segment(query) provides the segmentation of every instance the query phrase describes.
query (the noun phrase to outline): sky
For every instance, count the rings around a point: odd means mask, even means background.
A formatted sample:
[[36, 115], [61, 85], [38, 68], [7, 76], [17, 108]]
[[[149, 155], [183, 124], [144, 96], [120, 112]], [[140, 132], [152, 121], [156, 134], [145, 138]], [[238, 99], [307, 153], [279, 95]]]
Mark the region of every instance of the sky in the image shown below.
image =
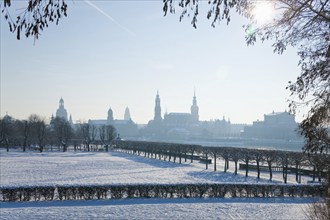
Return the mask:
[[[51, 24], [42, 34], [36, 42], [31, 38], [16, 40], [16, 35], [10, 32], [2, 14], [1, 19], [1, 117], [7, 114], [19, 119], [26, 119], [32, 112], [48, 118], [56, 112], [61, 96], [64, 100], [65, 107], [75, 121], [86, 121], [90, 119], [106, 119], [108, 109], [112, 108], [115, 119], [123, 119], [125, 108], [129, 107], [132, 120], [140, 124], [146, 123], [154, 117], [155, 97], [158, 91], [160, 96], [162, 112], [190, 112], [195, 89], [199, 110], [200, 120], [230, 119], [231, 123], [243, 123], [250, 124], [254, 121], [263, 119], [264, 114], [288, 110], [290, 92], [285, 89], [289, 81], [294, 81], [300, 72], [296, 50], [289, 47], [282, 55], [274, 54], [270, 42], [258, 43], [253, 46], [246, 45], [243, 25], [248, 23], [244, 18], [234, 14], [229, 25], [224, 22], [217, 24], [216, 28], [211, 27], [211, 21], [206, 19], [207, 4], [201, 4], [196, 30], [192, 27], [190, 17], [179, 23], [179, 9], [175, 15], [163, 16], [162, 1], [68, 1], [68, 17], [61, 19], [59, 25]], [[12, 3], [12, 8], [22, 8], [24, 1]], [[302, 113], [296, 115], [296, 121], [301, 121]]]

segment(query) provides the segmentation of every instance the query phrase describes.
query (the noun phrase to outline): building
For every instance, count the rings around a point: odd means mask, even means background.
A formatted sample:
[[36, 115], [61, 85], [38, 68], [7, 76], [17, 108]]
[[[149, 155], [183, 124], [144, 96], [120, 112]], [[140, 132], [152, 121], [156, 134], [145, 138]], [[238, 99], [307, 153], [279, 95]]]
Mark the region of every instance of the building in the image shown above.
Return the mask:
[[[68, 115], [67, 111], [64, 107], [64, 101], [62, 97], [59, 102], [59, 107], [56, 111], [56, 117], [63, 118], [64, 120], [69, 122], [72, 127], [73, 128], [77, 128], [74, 125], [72, 118], [72, 117], [71, 113], [68, 120]], [[51, 121], [54, 117], [52, 114], [51, 119]]]
[[149, 138], [158, 139], [182, 139], [184, 140], [189, 139], [208, 138], [212, 138], [222, 136], [230, 133], [230, 121], [223, 120], [205, 121], [199, 121], [199, 108], [197, 104], [197, 99], [195, 91], [193, 96], [192, 103], [190, 108], [190, 112], [172, 112], [168, 113], [167, 110], [162, 118], [161, 111], [161, 103], [160, 98], [158, 90], [157, 92], [155, 100], [154, 117], [143, 130], [142, 135]]
[[298, 127], [298, 123], [295, 122], [295, 116], [286, 111], [284, 112], [274, 112], [264, 115], [264, 121], [253, 121], [253, 125], [244, 127], [243, 137], [247, 138], [270, 139], [294, 140], [299, 138], [297, 131]]
[[59, 107], [56, 112], [56, 117], [59, 117], [65, 119], [67, 122], [68, 120], [68, 116], [67, 111], [64, 107], [64, 101], [62, 97], [59, 102]]
[[111, 108], [110, 107], [107, 113], [107, 119], [88, 120], [88, 124], [96, 126], [97, 129], [104, 125], [111, 125], [115, 127], [118, 134], [120, 134], [120, 137], [124, 138], [128, 138], [135, 137], [138, 135], [138, 129], [137, 124], [133, 122], [131, 118], [129, 108], [127, 107], [124, 114], [124, 118], [123, 120], [119, 119], [114, 119], [113, 116], [113, 112]]

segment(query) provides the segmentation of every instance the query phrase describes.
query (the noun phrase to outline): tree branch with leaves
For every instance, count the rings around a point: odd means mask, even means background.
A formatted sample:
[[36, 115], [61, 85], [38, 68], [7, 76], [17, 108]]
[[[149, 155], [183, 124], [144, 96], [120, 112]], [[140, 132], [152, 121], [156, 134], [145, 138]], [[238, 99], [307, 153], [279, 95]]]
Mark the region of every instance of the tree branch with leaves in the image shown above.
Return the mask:
[[65, 0], [27, 0], [27, 6], [19, 10], [17, 10], [15, 14], [11, 10], [11, 5], [17, 3], [10, 0], [3, 0], [3, 3], [0, 8], [2, 13], [8, 24], [10, 32], [16, 33], [16, 38], [20, 41], [22, 33], [27, 37], [33, 36], [35, 40], [38, 39], [42, 31], [49, 26], [49, 24], [54, 22], [58, 24], [60, 19], [67, 16], [67, 11], [68, 7]]

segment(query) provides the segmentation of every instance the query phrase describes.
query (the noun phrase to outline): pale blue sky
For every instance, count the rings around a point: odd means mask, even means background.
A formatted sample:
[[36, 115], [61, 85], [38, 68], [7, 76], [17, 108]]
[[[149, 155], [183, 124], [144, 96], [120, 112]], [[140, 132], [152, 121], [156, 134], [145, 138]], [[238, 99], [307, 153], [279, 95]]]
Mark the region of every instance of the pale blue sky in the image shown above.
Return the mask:
[[[126, 106], [130, 108], [132, 119], [139, 123], [147, 123], [153, 116], [155, 95], [158, 89], [160, 93], [162, 112], [189, 112], [195, 87], [201, 120], [229, 117], [232, 123], [251, 123], [255, 120], [263, 118], [263, 114], [288, 109], [287, 99], [290, 93], [285, 88], [289, 80], [294, 81], [299, 73], [298, 58], [294, 49], [290, 48], [282, 55], [273, 54], [270, 42], [259, 43], [254, 46], [246, 46], [242, 25], [247, 23], [244, 19], [235, 15], [228, 27], [225, 22], [212, 29], [210, 21], [206, 19], [205, 5], [201, 9], [197, 29], [192, 28], [189, 18], [179, 23], [178, 14], [163, 17], [162, 1], [92, 1], [103, 13], [84, 1], [68, 1], [68, 17], [61, 20], [58, 26], [51, 24], [34, 44], [32, 38], [17, 41], [15, 35], [10, 33], [7, 25], [1, 16], [1, 116], [7, 113], [19, 119], [27, 118], [32, 112], [48, 117], [57, 110], [59, 98], [63, 97], [66, 108], [74, 120], [105, 119], [110, 106], [116, 119], [123, 119]], [[17, 7], [15, 1], [12, 7]]]

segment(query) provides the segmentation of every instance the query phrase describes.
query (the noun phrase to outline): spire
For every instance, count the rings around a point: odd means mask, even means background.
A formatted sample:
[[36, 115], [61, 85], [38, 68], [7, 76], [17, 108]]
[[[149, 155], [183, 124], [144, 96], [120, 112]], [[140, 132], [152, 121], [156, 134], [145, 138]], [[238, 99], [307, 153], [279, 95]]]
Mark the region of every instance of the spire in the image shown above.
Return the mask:
[[113, 112], [111, 108], [110, 107], [108, 111], [107, 122], [108, 124], [112, 124], [113, 122]]
[[124, 115], [124, 120], [128, 121], [132, 119], [131, 118], [130, 111], [128, 107], [126, 107]]
[[196, 105], [197, 107], [197, 101], [196, 96], [195, 89], [194, 87], [194, 92], [193, 101], [193, 105]]
[[161, 109], [160, 102], [159, 93], [157, 89], [157, 93], [155, 101], [154, 116], [154, 121], [160, 121], [162, 120], [161, 113]]
[[60, 108], [63, 107], [64, 109], [64, 101], [62, 97], [61, 98], [59, 102], [59, 106]]
[[69, 122], [72, 126], [73, 124], [72, 115], [70, 113], [69, 120]]
[[199, 108], [197, 104], [197, 100], [196, 96], [195, 87], [194, 89], [193, 104], [192, 103], [191, 110], [191, 114], [194, 121], [199, 121]]

